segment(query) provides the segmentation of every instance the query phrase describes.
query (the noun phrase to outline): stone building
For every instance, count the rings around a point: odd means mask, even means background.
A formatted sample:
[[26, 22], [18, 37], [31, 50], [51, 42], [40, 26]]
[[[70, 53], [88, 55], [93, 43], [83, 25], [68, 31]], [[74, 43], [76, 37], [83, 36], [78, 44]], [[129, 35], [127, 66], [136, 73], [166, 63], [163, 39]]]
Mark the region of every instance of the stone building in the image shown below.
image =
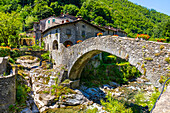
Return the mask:
[[75, 44], [80, 40], [82, 41], [88, 38], [95, 37], [97, 36], [97, 33], [102, 32], [104, 36], [105, 35], [113, 35], [126, 36], [126, 33], [120, 29], [117, 29], [107, 26], [102, 27], [94, 25], [87, 21], [82, 19], [81, 17], [76, 17], [66, 14], [62, 14], [58, 17], [52, 16], [45, 19], [39, 20], [39, 22], [35, 22], [34, 25], [34, 30], [36, 38], [34, 39], [41, 41], [39, 42], [44, 41], [45, 43], [45, 50], [49, 50], [51, 51], [55, 49], [58, 49], [58, 45], [59, 43], [63, 43], [65, 46], [65, 47], [74, 45]]
[[39, 20], [39, 22], [34, 22], [33, 29], [34, 29], [35, 37], [36, 40], [40, 40], [41, 38], [41, 33], [47, 29], [53, 26], [61, 24], [69, 21], [70, 22], [75, 21], [73, 20], [77, 20], [77, 17], [75, 17], [70, 15], [64, 14], [59, 15], [61, 16], [55, 17], [55, 15], [49, 17], [44, 19]]
[[67, 22], [60, 24], [54, 26], [47, 29], [43, 32], [42, 33], [43, 40], [45, 43], [45, 49], [50, 51], [56, 49], [58, 49], [58, 45], [59, 43], [63, 43], [65, 47], [74, 45], [75, 44], [79, 42], [76, 42], [80, 40], [82, 41], [88, 38], [94, 37], [97, 36], [97, 33], [102, 32], [104, 32], [104, 30], [80, 18], [78, 18], [78, 19], [71, 22]]

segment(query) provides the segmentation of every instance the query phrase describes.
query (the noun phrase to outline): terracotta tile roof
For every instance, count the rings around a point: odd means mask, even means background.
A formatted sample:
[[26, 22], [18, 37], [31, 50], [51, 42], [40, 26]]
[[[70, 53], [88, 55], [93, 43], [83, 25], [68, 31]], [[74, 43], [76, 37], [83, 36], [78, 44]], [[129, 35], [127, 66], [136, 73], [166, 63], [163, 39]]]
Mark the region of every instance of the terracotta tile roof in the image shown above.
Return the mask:
[[117, 29], [109, 26], [102, 26], [104, 27], [98, 26], [101, 28], [114, 31], [118, 31], [126, 33], [126, 32], [120, 29], [121, 28]]

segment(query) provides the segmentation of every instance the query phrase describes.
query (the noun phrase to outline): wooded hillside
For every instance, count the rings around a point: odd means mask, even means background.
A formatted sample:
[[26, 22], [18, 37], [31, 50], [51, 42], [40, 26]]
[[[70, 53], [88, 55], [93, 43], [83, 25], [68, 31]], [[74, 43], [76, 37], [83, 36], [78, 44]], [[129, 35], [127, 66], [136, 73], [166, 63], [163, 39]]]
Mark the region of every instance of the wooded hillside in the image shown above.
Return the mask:
[[[21, 16], [22, 20], [22, 23], [24, 23], [26, 28], [26, 30], [31, 29], [32, 29], [33, 21], [37, 21], [44, 18], [48, 17], [54, 14], [57, 16], [62, 12], [64, 13], [68, 13], [75, 16], [81, 16], [92, 23], [103, 26], [108, 25], [106, 26], [111, 26], [116, 28], [120, 28], [127, 32], [129, 37], [135, 37], [137, 33], [138, 34], [147, 34], [152, 37], [155, 38], [164, 37], [162, 36], [170, 37], [170, 25], [169, 27], [170, 20], [170, 16], [167, 15], [156, 11], [153, 9], [148, 9], [139, 5], [137, 5], [127, 0], [56, 0], [4, 0], [0, 0], [0, 11], [3, 12], [7, 13], [16, 12], [17, 14], [16, 16]], [[13, 17], [10, 18], [16, 18], [15, 16]]]

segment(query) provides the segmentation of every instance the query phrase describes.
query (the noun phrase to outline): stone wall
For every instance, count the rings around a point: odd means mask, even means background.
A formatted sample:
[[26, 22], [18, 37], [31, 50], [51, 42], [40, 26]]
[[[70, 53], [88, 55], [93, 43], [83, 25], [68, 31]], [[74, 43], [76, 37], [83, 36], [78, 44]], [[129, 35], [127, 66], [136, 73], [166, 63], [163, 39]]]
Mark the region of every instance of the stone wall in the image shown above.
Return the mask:
[[65, 48], [61, 43], [60, 45], [60, 49], [57, 51], [53, 51], [52, 53], [52, 57], [57, 65], [65, 65], [65, 67], [68, 71], [68, 78], [78, 83], [82, 71], [84, 67], [91, 58], [96, 55], [102, 52], [107, 52], [111, 54], [115, 55], [130, 62], [130, 64], [134, 66], [150, 80], [155, 86], [159, 87], [161, 86], [159, 83], [160, 76], [165, 76], [168, 74], [170, 65], [169, 64], [165, 59], [169, 57], [170, 57], [170, 44], [165, 43], [148, 41], [140, 40], [141, 41], [130, 38], [124, 37], [104, 36], [103, 36], [101, 37], [94, 37], [86, 40], [79, 44], [74, 45], [68, 48]]
[[8, 113], [8, 109], [10, 105], [14, 104], [16, 99], [16, 76], [14, 75], [8, 75], [10, 76], [0, 77], [0, 109], [1, 113], [3, 110], [3, 113]]
[[6, 72], [7, 65], [8, 59], [8, 57], [0, 57], [0, 74], [4, 74], [2, 73]]

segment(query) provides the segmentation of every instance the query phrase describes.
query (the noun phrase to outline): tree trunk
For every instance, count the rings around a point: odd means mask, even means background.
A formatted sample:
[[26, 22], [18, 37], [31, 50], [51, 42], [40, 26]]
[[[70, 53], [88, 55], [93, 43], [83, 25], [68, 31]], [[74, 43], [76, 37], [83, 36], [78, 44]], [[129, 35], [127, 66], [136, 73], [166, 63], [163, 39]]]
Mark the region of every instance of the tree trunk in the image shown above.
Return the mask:
[[4, 43], [5, 43], [7, 47], [8, 45], [8, 39], [4, 39]]

